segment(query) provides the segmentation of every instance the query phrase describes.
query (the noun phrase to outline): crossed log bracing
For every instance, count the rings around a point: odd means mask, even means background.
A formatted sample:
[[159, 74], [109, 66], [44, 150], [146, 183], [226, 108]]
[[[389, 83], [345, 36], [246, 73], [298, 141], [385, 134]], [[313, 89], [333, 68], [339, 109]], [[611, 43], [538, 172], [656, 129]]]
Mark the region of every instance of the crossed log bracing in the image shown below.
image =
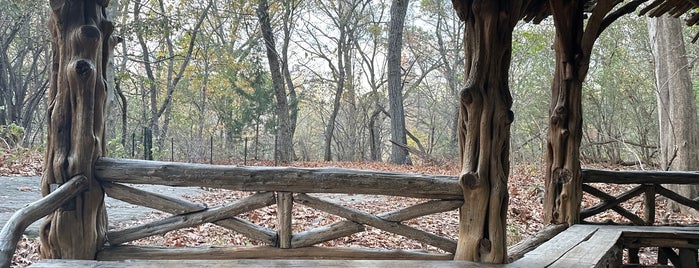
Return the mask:
[[[271, 230], [235, 217], [235, 215], [274, 204], [274, 193], [270, 192], [258, 193], [234, 202], [214, 208], [205, 208], [201, 205], [169, 197], [164, 198], [158, 194], [147, 192], [123, 185], [109, 183], [105, 190], [111, 197], [136, 204], [168, 212], [183, 211], [183, 214], [135, 226], [122, 230], [110, 232], [108, 236], [110, 245], [117, 245], [153, 235], [163, 234], [170, 231], [211, 222], [274, 246], [278, 246], [278, 235]], [[456, 246], [455, 241], [445, 238], [411, 227], [403, 225], [399, 222], [427, 215], [453, 210], [461, 206], [462, 201], [454, 200], [432, 200], [409, 207], [393, 211], [376, 216], [304, 194], [296, 194], [293, 198], [295, 202], [323, 211], [349, 219], [338, 223], [313, 229], [291, 236], [290, 247], [297, 248], [309, 246], [363, 231], [363, 223], [389, 232], [399, 234], [434, 246], [449, 252], [453, 252]], [[291, 210], [286, 210], [285, 214], [278, 217], [290, 217]], [[142, 198], [133, 198], [133, 193], [138, 193]]]

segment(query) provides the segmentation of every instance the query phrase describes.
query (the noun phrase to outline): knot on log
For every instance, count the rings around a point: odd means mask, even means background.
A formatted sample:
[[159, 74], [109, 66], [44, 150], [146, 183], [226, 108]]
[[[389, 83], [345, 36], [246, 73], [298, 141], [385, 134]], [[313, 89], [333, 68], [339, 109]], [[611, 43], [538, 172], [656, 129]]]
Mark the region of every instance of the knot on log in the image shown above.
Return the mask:
[[558, 124], [560, 120], [560, 118], [558, 116], [554, 115], [552, 116], [551, 116], [550, 120], [550, 124], [553, 126], [559, 125]]
[[490, 254], [490, 253], [492, 249], [492, 243], [489, 239], [485, 238], [482, 238], [479, 242], [479, 251], [481, 259], [482, 260], [484, 259], [486, 255]]
[[469, 173], [465, 173], [460, 176], [460, 183], [461, 185], [464, 190], [469, 189], [474, 189], [478, 187], [479, 185], [478, 176], [477, 174], [472, 172], [467, 172]]
[[560, 132], [561, 137], [565, 138], [569, 136], [569, 130], [567, 129], [561, 129]]
[[81, 45], [85, 46], [92, 47], [96, 46], [99, 41], [101, 37], [101, 33], [100, 31], [96, 26], [92, 25], [84, 25], [79, 28], [78, 35], [78, 39]]
[[565, 118], [567, 114], [567, 108], [564, 106], [560, 105], [555, 108], [555, 114], [560, 117], [563, 118]]
[[471, 104], [473, 101], [473, 97], [470, 91], [470, 88], [466, 87], [468, 88], [463, 88], [460, 93], [461, 103], [464, 104]]
[[76, 64], [75, 65], [75, 72], [81, 77], [87, 77], [91, 76], [94, 72], [95, 67], [94, 66], [90, 61], [83, 59], [82, 60], [78, 60]]
[[103, 7], [108, 7], [108, 6], [110, 2], [110, 0], [97, 0], [97, 4]]
[[570, 182], [572, 178], [571, 174], [572, 174], [568, 169], [562, 168], [557, 168], [553, 171], [552, 178], [552, 179], [555, 183], [560, 184], [564, 184]]

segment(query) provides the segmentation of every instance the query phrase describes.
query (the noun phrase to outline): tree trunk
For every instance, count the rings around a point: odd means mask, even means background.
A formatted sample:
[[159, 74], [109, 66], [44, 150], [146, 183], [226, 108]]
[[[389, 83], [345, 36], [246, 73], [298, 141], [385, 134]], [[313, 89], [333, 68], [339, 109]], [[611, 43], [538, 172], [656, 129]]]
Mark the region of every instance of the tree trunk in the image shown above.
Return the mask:
[[293, 151], [292, 136], [289, 121], [289, 108], [282, 74], [278, 54], [275, 45], [274, 37], [269, 14], [269, 6], [267, 0], [261, 0], [257, 9], [257, 15], [259, 19], [264, 41], [266, 46], [266, 51], [275, 93], [276, 105], [278, 147], [278, 159], [283, 162], [288, 162], [292, 161]]
[[294, 158], [295, 152], [293, 149], [293, 140], [297, 126], [298, 114], [298, 99], [297, 95], [289, 67], [289, 61], [288, 50], [294, 25], [295, 23], [297, 11], [301, 3], [301, 0], [294, 0], [292, 1], [283, 1], [284, 5], [283, 26], [283, 32], [284, 34], [282, 48], [282, 70], [284, 74], [284, 77], [288, 91], [289, 127], [292, 158]]
[[[402, 39], [405, 16], [406, 16], [409, 0], [393, 0], [390, 11], [391, 16], [388, 41], [387, 70], [387, 84], [389, 95], [389, 109], [391, 124], [391, 137], [392, 141], [401, 145], [407, 145], [407, 140], [405, 130], [405, 117], [403, 104], [402, 81], [401, 83], [402, 71], [401, 67]], [[390, 161], [395, 164], [409, 164], [409, 159], [407, 150], [395, 144], [392, 144], [391, 158]]]
[[380, 115], [382, 111], [377, 107], [371, 115], [369, 121], [368, 127], [370, 132], [370, 157], [371, 161], [381, 162], [381, 142], [380, 119]]
[[336, 88], [333, 103], [333, 108], [326, 127], [324, 145], [325, 143], [324, 161], [332, 161], [332, 141], [334, 134], [335, 126], [340, 107], [340, 102], [342, 98], [346, 84], [347, 70], [345, 66], [350, 63], [345, 61], [346, 57], [345, 56], [349, 53], [349, 49], [347, 40], [348, 38], [346, 28], [341, 25], [339, 27], [340, 35], [337, 44], [337, 63]]
[[[659, 121], [660, 155], [660, 163], [663, 170], [686, 171], [699, 169], [699, 124], [691, 80], [682, 33], [682, 28], [680, 19], [665, 15], [660, 17], [649, 19], [649, 36], [654, 58], [657, 89], [657, 100]], [[671, 185], [672, 189], [682, 195], [691, 199], [699, 197], [699, 185]], [[672, 202], [671, 207], [676, 211], [680, 209], [686, 213], [697, 213], [692, 209]]]
[[107, 227], [107, 217], [103, 202], [104, 196], [103, 190], [93, 174], [93, 164], [105, 151], [104, 128], [106, 96], [106, 64], [118, 39], [111, 36], [113, 29], [112, 23], [105, 18], [106, 10], [109, 1], [81, 1], [77, 2], [51, 1], [52, 14], [49, 26], [52, 34], [53, 54], [53, 61], [50, 85], [48, 119], [49, 125], [44, 174], [42, 180], [42, 195], [50, 194], [52, 186], [60, 185], [76, 175], [85, 175], [90, 181], [89, 189], [78, 197], [47, 217], [41, 229], [41, 254], [43, 258], [92, 259], [105, 242]]
[[486, 0], [474, 1], [454, 0], [452, 2], [460, 18], [466, 22], [465, 31], [465, 50], [466, 56], [465, 75], [467, 83], [460, 95], [460, 109], [458, 138], [461, 168], [460, 179], [465, 201], [460, 213], [460, 222], [458, 246], [455, 255], [455, 259], [496, 263], [503, 263], [506, 259], [506, 217], [508, 197], [507, 190], [507, 183], [509, 172], [509, 155], [510, 125], [515, 117], [511, 110], [512, 100], [508, 83], [512, 41], [512, 32], [527, 3], [519, 1], [492, 1]]

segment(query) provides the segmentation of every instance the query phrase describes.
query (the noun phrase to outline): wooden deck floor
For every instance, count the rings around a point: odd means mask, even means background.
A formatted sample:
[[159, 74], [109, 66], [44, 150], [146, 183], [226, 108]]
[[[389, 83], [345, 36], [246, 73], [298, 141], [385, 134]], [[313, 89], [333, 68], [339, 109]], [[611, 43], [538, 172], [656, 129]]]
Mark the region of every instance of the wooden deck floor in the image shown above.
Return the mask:
[[395, 260], [277, 260], [255, 259], [219, 260], [140, 260], [106, 261], [58, 260], [43, 260], [30, 267], [101, 267], [157, 267], [178, 268], [207, 267], [358, 267], [369, 267], [384, 268], [395, 267], [402, 268], [443, 267], [447, 268], [454, 267], [506, 267], [510, 268], [517, 267], [527, 268], [532, 267], [620, 267], [623, 248], [634, 247], [660, 247], [681, 248], [690, 253], [688, 258], [683, 258], [681, 267], [697, 267], [697, 249], [699, 249], [699, 227], [673, 227], [574, 225], [513, 263], [503, 265], [478, 263], [462, 261]]

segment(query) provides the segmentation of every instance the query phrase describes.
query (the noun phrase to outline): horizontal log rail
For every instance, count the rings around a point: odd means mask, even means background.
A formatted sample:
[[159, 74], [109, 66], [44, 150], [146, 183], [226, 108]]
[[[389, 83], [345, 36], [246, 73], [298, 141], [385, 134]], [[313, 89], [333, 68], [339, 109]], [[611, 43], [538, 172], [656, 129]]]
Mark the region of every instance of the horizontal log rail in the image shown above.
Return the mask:
[[[663, 196], [680, 204], [694, 209], [699, 210], [699, 200], [686, 198], [664, 187], [663, 184], [699, 184], [699, 172], [674, 172], [652, 171], [620, 171], [598, 170], [587, 169], [582, 171], [583, 181], [583, 191], [588, 193], [596, 197], [601, 200], [598, 204], [582, 209], [580, 214], [581, 220], [588, 218], [611, 209], [630, 221], [633, 225], [654, 225], [657, 195]], [[592, 183], [621, 184], [637, 184], [637, 186], [616, 196], [613, 196], [598, 189], [589, 184]], [[640, 195], [644, 195], [644, 219], [637, 215], [620, 206], [620, 204]]]
[[220, 188], [239, 191], [257, 191], [311, 193], [333, 193], [386, 195], [422, 198], [463, 200], [463, 193], [456, 177], [376, 171], [336, 168], [255, 167], [243, 166], [226, 166], [122, 159], [108, 158], [100, 158], [95, 165], [95, 174], [100, 180], [108, 182], [178, 186]]
[[687, 171], [617, 171], [590, 169], [582, 170], [583, 183], [602, 183], [625, 184], [699, 184], [699, 172]]

